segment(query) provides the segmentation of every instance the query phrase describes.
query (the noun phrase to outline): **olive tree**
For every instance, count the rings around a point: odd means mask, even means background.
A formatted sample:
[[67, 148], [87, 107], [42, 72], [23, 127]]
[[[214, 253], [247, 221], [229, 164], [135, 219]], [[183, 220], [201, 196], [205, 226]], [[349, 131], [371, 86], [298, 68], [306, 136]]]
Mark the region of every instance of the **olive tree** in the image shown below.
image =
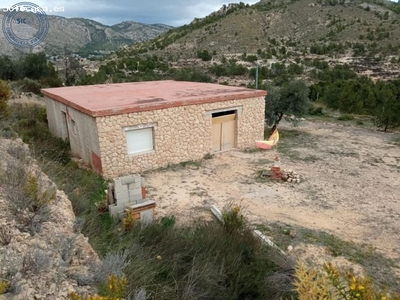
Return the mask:
[[272, 87], [268, 89], [268, 93], [265, 99], [266, 108], [265, 109], [265, 116], [266, 120], [269, 125], [273, 125], [272, 131], [274, 131], [285, 114], [292, 114], [296, 117], [299, 118], [306, 114], [309, 108], [310, 103], [309, 100], [309, 90], [306, 84], [302, 81], [298, 80], [294, 80], [284, 85], [282, 88]]

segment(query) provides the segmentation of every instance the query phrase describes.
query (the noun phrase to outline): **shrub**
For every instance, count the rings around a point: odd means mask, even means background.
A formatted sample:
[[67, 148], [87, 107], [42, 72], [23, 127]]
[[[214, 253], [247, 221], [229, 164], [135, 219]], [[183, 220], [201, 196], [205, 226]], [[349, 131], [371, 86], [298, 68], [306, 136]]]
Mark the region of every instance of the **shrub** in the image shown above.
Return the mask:
[[[213, 221], [212, 223], [198, 223], [191, 226], [166, 228], [160, 223], [154, 223], [144, 227], [137, 224], [129, 234], [130, 241], [128, 245], [130, 262], [125, 270], [128, 280], [127, 294], [132, 295], [144, 287], [149, 295], [157, 294], [157, 299], [270, 299], [268, 294], [265, 290], [265, 281], [273, 274], [279, 274], [282, 270], [279, 262], [286, 259], [274, 249], [264, 246], [251, 232], [245, 225], [239, 234], [228, 234], [224, 227]], [[277, 299], [287, 294], [281, 293]]]
[[32, 212], [37, 212], [46, 207], [56, 198], [56, 192], [55, 188], [47, 189], [43, 191], [39, 184], [37, 177], [32, 174], [30, 174], [27, 179], [27, 181], [23, 189], [27, 198], [29, 199], [31, 204], [29, 208]]
[[10, 229], [5, 226], [1, 226], [3, 227], [0, 227], [0, 243], [3, 245], [8, 245], [11, 241], [13, 236], [10, 230]]
[[9, 283], [5, 281], [1, 280], [0, 281], [0, 295], [4, 294], [5, 293], [6, 293], [9, 288]]
[[33, 79], [26, 78], [19, 80], [13, 84], [14, 88], [19, 91], [28, 93], [29, 92], [37, 94], [40, 94], [40, 89], [42, 88], [42, 84], [37, 80]]
[[239, 206], [236, 206], [231, 210], [223, 213], [223, 225], [227, 232], [230, 233], [237, 232], [243, 229], [245, 224], [245, 220], [243, 215], [241, 214], [241, 210]]
[[[126, 294], [127, 280], [125, 276], [120, 278], [115, 275], [108, 275], [107, 281], [104, 285], [102, 290], [100, 294], [104, 296], [93, 295], [95, 296], [89, 295], [87, 296], [86, 300], [117, 300], [124, 299]], [[84, 300], [81, 296], [74, 292], [68, 295], [70, 300]], [[136, 300], [136, 296], [135, 299]]]
[[126, 216], [124, 217], [122, 221], [123, 225], [125, 231], [128, 231], [132, 229], [136, 221], [135, 214], [133, 209], [130, 208], [125, 211], [126, 212]]
[[314, 108], [310, 108], [309, 113], [310, 115], [314, 116], [318, 116], [325, 115], [326, 113], [323, 109], [322, 107], [312, 107]]
[[50, 258], [51, 256], [47, 253], [42, 250], [38, 249], [34, 249], [33, 251], [29, 252], [23, 257], [22, 266], [22, 271], [24, 274], [33, 273], [37, 273], [41, 271], [45, 271], [49, 269], [51, 267], [52, 263]]
[[197, 57], [202, 59], [204, 61], [210, 61], [212, 59], [212, 55], [207, 51], [209, 50], [199, 50], [197, 53]]
[[3, 116], [5, 116], [7, 111], [7, 101], [10, 97], [11, 95], [11, 91], [7, 84], [1, 80], [0, 81], [0, 118]]
[[170, 216], [172, 217], [163, 217], [160, 222], [160, 224], [164, 226], [166, 228], [170, 228], [174, 226], [176, 222], [176, 220], [175, 216]]
[[124, 277], [124, 269], [128, 266], [129, 262], [128, 257], [128, 251], [118, 251], [116, 252], [111, 252], [106, 255], [99, 265], [95, 268], [94, 273], [94, 278], [97, 283], [102, 283], [106, 282], [109, 275], [114, 275], [120, 278]]
[[353, 272], [349, 271], [342, 272], [330, 263], [324, 264], [323, 269], [319, 270], [306, 268], [303, 263], [300, 262], [296, 267], [295, 280], [295, 288], [298, 294], [298, 300], [319, 299], [382, 299], [386, 300], [393, 299], [399, 299], [400, 295], [389, 295], [380, 290], [376, 290], [371, 279], [364, 277], [356, 276]]
[[347, 121], [354, 120], [354, 116], [349, 114], [345, 114], [340, 116], [339, 115], [338, 120], [343, 121]]

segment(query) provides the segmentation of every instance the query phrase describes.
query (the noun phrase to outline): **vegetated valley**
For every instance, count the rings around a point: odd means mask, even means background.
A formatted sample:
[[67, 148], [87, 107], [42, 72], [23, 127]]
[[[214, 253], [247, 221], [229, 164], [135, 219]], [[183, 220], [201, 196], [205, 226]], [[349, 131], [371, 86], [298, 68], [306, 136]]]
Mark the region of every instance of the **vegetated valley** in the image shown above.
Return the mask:
[[[100, 58], [84, 59], [73, 51], [60, 58], [52, 59], [49, 53], [29, 54], [18, 60], [5, 56], [0, 57], [0, 266], [0, 299], [192, 299], [399, 299], [400, 263], [397, 219], [400, 213], [397, 178], [399, 173], [400, 117], [400, 6], [396, 3], [381, 1], [298, 0], [294, 1], [261, 1], [251, 6], [242, 3], [228, 5], [206, 17], [167, 32], [151, 40], [130, 46]], [[104, 210], [106, 182], [70, 156], [68, 144], [50, 135], [40, 91], [42, 87], [126, 82], [164, 79], [207, 82], [267, 89], [265, 117], [268, 125], [278, 125], [281, 135], [278, 146], [268, 152], [254, 150], [229, 152], [206, 156], [202, 161], [188, 162], [143, 174], [149, 182], [149, 196], [157, 200], [157, 220], [147, 227], [124, 218], [123, 223], [112, 219]], [[281, 156], [283, 167], [300, 173], [301, 183], [273, 182], [261, 174], [272, 165], [276, 154]], [[286, 253], [265, 245], [251, 232], [257, 228]], [[223, 209], [223, 224], [215, 220], [208, 209], [213, 203]], [[266, 126], [265, 138], [270, 135], [270, 128]]]

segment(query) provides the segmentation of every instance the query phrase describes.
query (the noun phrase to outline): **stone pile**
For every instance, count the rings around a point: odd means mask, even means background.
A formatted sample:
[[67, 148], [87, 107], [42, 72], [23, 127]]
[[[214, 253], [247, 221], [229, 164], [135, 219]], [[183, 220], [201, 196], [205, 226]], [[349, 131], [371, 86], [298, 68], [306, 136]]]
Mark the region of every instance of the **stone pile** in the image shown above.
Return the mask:
[[283, 170], [283, 172], [282, 179], [288, 182], [299, 183], [300, 183], [300, 175], [295, 172], [296, 171], [290, 170]]

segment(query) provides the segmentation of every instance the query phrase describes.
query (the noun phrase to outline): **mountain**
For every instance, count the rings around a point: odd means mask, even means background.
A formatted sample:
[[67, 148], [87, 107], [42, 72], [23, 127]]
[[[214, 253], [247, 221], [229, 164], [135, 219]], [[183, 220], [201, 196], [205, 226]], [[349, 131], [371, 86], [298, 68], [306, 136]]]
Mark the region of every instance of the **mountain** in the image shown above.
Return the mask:
[[278, 50], [283, 46], [289, 51], [300, 53], [309, 52], [311, 46], [316, 45], [342, 44], [340, 51], [345, 52], [354, 48], [356, 43], [364, 45], [367, 51], [372, 48], [380, 50], [389, 46], [393, 54], [398, 53], [400, 42], [400, 8], [398, 4], [385, 1], [323, 0], [294, 0], [290, 1], [278, 0], [263, 0], [254, 5], [234, 4], [226, 6], [202, 19], [196, 19], [190, 24], [172, 30], [167, 34], [155, 39], [150, 48], [160, 49], [173, 52], [175, 48], [185, 55], [192, 56], [197, 49], [205, 49], [219, 53], [254, 53], [258, 50]]
[[263, 0], [251, 6], [244, 3], [225, 5], [219, 10], [204, 18], [196, 18], [191, 23], [169, 31], [150, 41], [135, 45], [131, 48], [120, 53], [119, 57], [123, 57], [125, 52], [127, 57], [133, 53], [145, 53], [145, 55], [155, 55], [167, 60], [176, 67], [191, 67], [201, 68], [206, 71], [215, 64], [219, 65], [224, 59], [235, 58], [242, 65], [248, 68], [254, 67], [255, 60], [262, 66], [269, 66], [277, 62], [288, 65], [295, 62], [305, 70], [309, 70], [308, 62], [317, 59], [326, 61], [330, 66], [341, 63], [349, 63], [356, 72], [381, 78], [398, 76], [400, 59], [400, 4], [383, 0]]
[[[112, 26], [108, 26], [89, 19], [79, 18], [67, 18], [49, 15], [48, 18], [50, 26], [48, 35], [44, 41], [39, 47], [44, 48], [45, 52], [50, 55], [63, 54], [65, 49], [70, 52], [76, 52], [87, 53], [95, 51], [109, 51], [116, 50], [124, 46], [148, 40], [153, 38], [169, 30], [174, 27], [161, 24], [146, 24], [130, 21], [126, 21]], [[21, 53], [21, 49], [16, 49], [6, 40], [2, 31], [0, 32], [0, 55], [5, 54], [15, 56]], [[5, 12], [0, 11], [0, 21], [1, 23]]]

